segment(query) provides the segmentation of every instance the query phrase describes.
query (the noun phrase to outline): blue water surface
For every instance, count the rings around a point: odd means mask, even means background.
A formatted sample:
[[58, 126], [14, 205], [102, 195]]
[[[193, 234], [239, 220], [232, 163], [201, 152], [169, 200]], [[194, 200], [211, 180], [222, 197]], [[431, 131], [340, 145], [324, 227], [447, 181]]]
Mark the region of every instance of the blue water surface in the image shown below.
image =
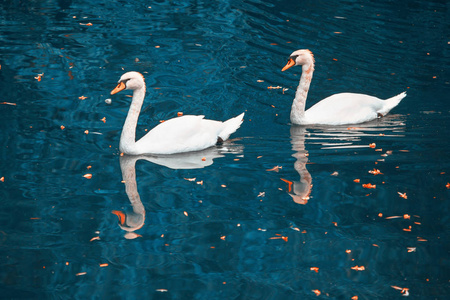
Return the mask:
[[[2, 299], [317, 299], [446, 299], [450, 298], [449, 215], [450, 185], [450, 73], [450, 6], [448, 1], [355, 1], [285, 1], [243, 0], [221, 1], [52, 0], [40, 1], [2, 0], [0, 6], [0, 287]], [[130, 103], [129, 93], [109, 94], [125, 71], [139, 71], [146, 77], [147, 95], [137, 129], [138, 138], [162, 120], [177, 117], [177, 113], [202, 114], [211, 119], [224, 120], [246, 111], [245, 121], [229, 142], [200, 152], [170, 157], [122, 157], [118, 149], [120, 134]], [[291, 126], [288, 115], [301, 72], [299, 67], [280, 72], [290, 54], [296, 49], [311, 49], [317, 63], [306, 107], [332, 94], [348, 91], [388, 98], [405, 91], [409, 94], [388, 116], [365, 124], [346, 126]], [[368, 182], [376, 188], [363, 188]]]

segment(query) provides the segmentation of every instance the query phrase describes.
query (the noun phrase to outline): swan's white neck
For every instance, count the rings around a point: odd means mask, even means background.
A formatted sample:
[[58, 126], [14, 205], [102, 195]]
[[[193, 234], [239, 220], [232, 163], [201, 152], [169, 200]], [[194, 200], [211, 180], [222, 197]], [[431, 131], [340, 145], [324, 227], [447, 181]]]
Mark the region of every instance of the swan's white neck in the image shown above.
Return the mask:
[[314, 70], [314, 64], [312, 61], [307, 63], [302, 66], [302, 74], [296, 91], [295, 98], [292, 105], [290, 118], [292, 123], [297, 124], [302, 124], [302, 119], [304, 119], [305, 113], [305, 105], [309, 89], [313, 74]]
[[120, 139], [119, 149], [122, 153], [131, 154], [136, 154], [136, 128], [140, 112], [144, 101], [146, 89], [144, 84], [141, 88], [134, 90], [132, 100], [123, 128]]

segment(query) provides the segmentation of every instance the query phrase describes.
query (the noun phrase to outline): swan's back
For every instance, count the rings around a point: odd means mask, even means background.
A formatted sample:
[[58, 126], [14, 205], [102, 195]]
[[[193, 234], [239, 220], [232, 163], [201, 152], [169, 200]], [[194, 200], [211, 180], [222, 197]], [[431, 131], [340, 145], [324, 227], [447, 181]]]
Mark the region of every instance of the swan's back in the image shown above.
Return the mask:
[[382, 100], [376, 97], [363, 94], [351, 93], [339, 93], [326, 98], [314, 105], [309, 109], [305, 111], [304, 117], [302, 120], [302, 124], [324, 124], [331, 125], [354, 124], [366, 122], [375, 119], [380, 116], [384, 116], [402, 100], [406, 96], [406, 92], [386, 100]]

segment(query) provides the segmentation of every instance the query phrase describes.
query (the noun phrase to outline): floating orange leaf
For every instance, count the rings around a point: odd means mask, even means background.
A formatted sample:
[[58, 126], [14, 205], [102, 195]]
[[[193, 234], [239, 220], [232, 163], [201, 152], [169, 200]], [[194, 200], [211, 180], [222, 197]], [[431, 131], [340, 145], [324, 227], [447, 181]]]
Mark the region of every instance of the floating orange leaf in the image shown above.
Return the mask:
[[105, 123], [106, 123], [106, 117], [104, 117], [100, 120]]
[[376, 146], [376, 144], [374, 143], [372, 143], [370, 144], [369, 145], [370, 148], [375, 148]]
[[98, 236], [94, 236], [89, 242], [95, 241], [96, 240], [100, 240], [100, 237]]
[[356, 265], [356, 266], [350, 268], [357, 271], [361, 271], [365, 270], [365, 267], [364, 266], [360, 266]]
[[416, 247], [407, 247], [407, 249], [409, 253], [412, 252], [416, 252]]
[[178, 117], [183, 116], [183, 112], [177, 112], [177, 115]]
[[316, 271], [314, 272], [318, 273], [319, 269], [318, 267], [311, 267], [310, 270], [312, 271]]
[[226, 236], [221, 236], [220, 238], [221, 240], [225, 240], [226, 238]]
[[0, 104], [2, 104], [14, 106], [16, 106], [16, 103], [5, 102], [3, 102], [1, 103]]
[[276, 87], [272, 86], [269, 86], [266, 88], [271, 89], [282, 89], [282, 87], [280, 86], [274, 86]]
[[449, 181], [446, 185], [446, 188], [449, 189], [450, 189], [450, 183]]
[[77, 273], [76, 276], [81, 276], [87, 274], [87, 272], [79, 272], [81, 273]]
[[353, 300], [358, 300], [358, 296], [356, 295], [351, 298]]
[[86, 97], [82, 95], [83, 96], [77, 97], [81, 100], [84, 100], [88, 98]]
[[348, 254], [352, 253], [351, 252], [350, 248], [349, 250], [348, 248], [345, 252]]
[[108, 263], [104, 263], [99, 265], [100, 267], [104, 267], [108, 266]]
[[202, 157], [201, 161], [202, 159], [202, 161], [206, 161], [206, 157]]
[[61, 130], [64, 130], [66, 128], [64, 127], [66, 126], [62, 125], [60, 126]]
[[4, 177], [1, 177], [0, 180], [2, 182], [4, 182]]
[[362, 186], [363, 188], [374, 189], [376, 188], [376, 185], [369, 183], [365, 184], [362, 184]]
[[367, 171], [371, 174], [376, 175], [384, 174], [380, 172], [380, 170], [373, 168], [375, 169]]
[[389, 216], [391, 217], [386, 217], [386, 219], [390, 219], [403, 218], [400, 216]]
[[87, 130], [84, 131], [85, 134], [89, 134], [89, 131]]
[[278, 166], [278, 165], [270, 169], [265, 170], [268, 171], [272, 171], [279, 172], [279, 169], [282, 169], [282, 166]]
[[88, 174], [83, 175], [84, 178], [91, 179], [92, 178], [92, 174], [86, 173]]
[[319, 296], [321, 293], [321, 291], [319, 290], [311, 290], [317, 295], [315, 296]]
[[196, 178], [184, 178], [185, 180], [190, 181], [191, 181], [191, 182], [196, 180]]
[[404, 193], [398, 192], [399, 196], [405, 199], [407, 199], [407, 197], [406, 193]]
[[409, 228], [404, 228], [403, 231], [410, 232], [411, 232], [411, 226], [407, 227]]
[[384, 215], [381, 213], [379, 213], [378, 216], [381, 217]]
[[406, 214], [404, 214], [403, 217], [405, 219], [410, 219], [410, 215]]
[[353, 181], [356, 183], [360, 183], [360, 179], [354, 179]]
[[332, 222], [333, 225], [337, 227], [338, 226], [337, 222]]
[[188, 216], [188, 214], [185, 210], [184, 212], [184, 215], [187, 216]]

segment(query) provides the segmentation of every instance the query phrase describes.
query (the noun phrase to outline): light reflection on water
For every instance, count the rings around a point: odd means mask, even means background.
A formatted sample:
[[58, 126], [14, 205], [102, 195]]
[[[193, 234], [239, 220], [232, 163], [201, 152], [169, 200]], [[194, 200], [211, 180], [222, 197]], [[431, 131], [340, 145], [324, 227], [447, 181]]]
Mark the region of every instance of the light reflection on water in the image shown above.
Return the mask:
[[[449, 145], [448, 66], [450, 59], [446, 36], [448, 7], [441, 1], [375, 2], [339, 1], [238, 1], [213, 3], [198, 1], [161, 1], [148, 4], [140, 1], [110, 1], [93, 6], [89, 1], [28, 2], [2, 1], [0, 5], [1, 44], [0, 49], [0, 126], [0, 156], [0, 282], [2, 297], [9, 298], [271, 298], [316, 298], [313, 289], [332, 299], [377, 299], [402, 297], [401, 291], [390, 286], [409, 288], [410, 298], [444, 299], [448, 294], [448, 253]], [[162, 120], [174, 117], [179, 110], [187, 114], [203, 114], [212, 119], [226, 119], [246, 110], [246, 119], [227, 149], [214, 148], [195, 154], [174, 158], [148, 157], [142, 159], [118, 155], [119, 135], [131, 99], [125, 96], [115, 97], [109, 106], [105, 101], [121, 74], [131, 69], [145, 73], [148, 92], [137, 130], [139, 137]], [[346, 126], [289, 126], [289, 112], [300, 73], [280, 73], [289, 53], [303, 47], [315, 52], [316, 68], [307, 105], [338, 92], [361, 92], [385, 98], [407, 89], [408, 95], [387, 117], [365, 124]], [[375, 190], [362, 187], [366, 183], [376, 185]], [[356, 265], [365, 267], [364, 271], [352, 270]], [[120, 225], [120, 211], [127, 220]], [[278, 85], [288, 90], [267, 89]], [[368, 173], [379, 168], [381, 175]], [[92, 173], [91, 180], [82, 176]]]

